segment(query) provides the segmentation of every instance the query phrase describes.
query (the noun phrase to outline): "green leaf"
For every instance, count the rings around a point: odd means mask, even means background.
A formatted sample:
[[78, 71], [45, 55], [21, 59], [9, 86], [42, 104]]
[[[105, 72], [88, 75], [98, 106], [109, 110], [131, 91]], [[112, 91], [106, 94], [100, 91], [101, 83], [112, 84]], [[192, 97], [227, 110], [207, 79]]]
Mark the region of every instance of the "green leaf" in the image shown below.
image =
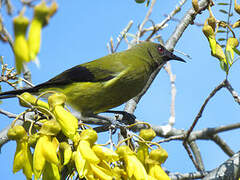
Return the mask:
[[217, 33], [226, 33], [226, 30], [218, 30]]
[[225, 60], [220, 60], [220, 66], [222, 70], [226, 72], [227, 75], [228, 73], [228, 65], [223, 61]]
[[3, 62], [3, 56], [0, 56], [0, 62], [3, 66], [4, 63]]
[[223, 38], [219, 38], [218, 41], [225, 41], [227, 39]]
[[228, 49], [225, 54], [226, 54], [226, 59], [229, 65], [231, 66], [233, 62], [233, 58], [230, 51]]
[[227, 46], [225, 45], [219, 45], [223, 48], [225, 48]]
[[236, 48], [232, 49], [234, 50], [234, 52], [240, 56], [240, 51]]
[[217, 5], [229, 5], [229, 3], [217, 3]]
[[222, 9], [219, 10], [219, 11], [225, 14], [228, 14], [228, 12]]

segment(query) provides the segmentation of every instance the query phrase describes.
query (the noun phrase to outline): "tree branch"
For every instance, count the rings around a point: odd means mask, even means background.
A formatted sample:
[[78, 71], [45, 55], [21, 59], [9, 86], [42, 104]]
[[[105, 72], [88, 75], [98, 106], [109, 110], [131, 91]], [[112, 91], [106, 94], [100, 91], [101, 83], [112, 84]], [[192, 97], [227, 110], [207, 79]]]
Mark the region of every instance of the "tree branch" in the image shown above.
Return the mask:
[[239, 178], [240, 174], [240, 152], [238, 152], [235, 154], [229, 159], [222, 164], [217, 168], [213, 170], [207, 175], [202, 179], [204, 180], [209, 180], [226, 179], [232, 179], [237, 180]]

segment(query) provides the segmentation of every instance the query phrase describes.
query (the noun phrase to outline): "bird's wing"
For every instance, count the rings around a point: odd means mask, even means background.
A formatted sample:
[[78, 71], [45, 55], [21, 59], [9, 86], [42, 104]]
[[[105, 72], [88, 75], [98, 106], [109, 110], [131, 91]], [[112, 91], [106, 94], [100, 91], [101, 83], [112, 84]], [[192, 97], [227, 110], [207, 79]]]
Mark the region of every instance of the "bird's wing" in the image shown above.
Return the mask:
[[116, 74], [117, 73], [112, 72], [112, 71], [101, 68], [101, 66], [89, 66], [80, 65], [76, 66], [63, 72], [55, 77], [46, 82], [42, 84], [39, 85], [42, 86], [52, 86], [65, 85], [70, 84], [76, 82], [102, 82], [110, 80], [114, 78]]

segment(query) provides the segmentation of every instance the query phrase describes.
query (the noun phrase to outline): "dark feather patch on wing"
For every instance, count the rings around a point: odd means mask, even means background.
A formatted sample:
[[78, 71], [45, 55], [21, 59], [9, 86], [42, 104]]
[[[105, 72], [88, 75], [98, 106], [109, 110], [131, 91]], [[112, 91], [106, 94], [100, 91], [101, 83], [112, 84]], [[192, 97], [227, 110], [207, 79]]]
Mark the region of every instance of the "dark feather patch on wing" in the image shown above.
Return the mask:
[[46, 82], [37, 86], [39, 86], [39, 88], [48, 86], [57, 85], [65, 85], [76, 82], [104, 82], [114, 78], [116, 76], [113, 76], [113, 72], [106, 70], [98, 68], [91, 68], [91, 70], [87, 69], [89, 68], [82, 66], [79, 66], [79, 65], [67, 70], [53, 78]]

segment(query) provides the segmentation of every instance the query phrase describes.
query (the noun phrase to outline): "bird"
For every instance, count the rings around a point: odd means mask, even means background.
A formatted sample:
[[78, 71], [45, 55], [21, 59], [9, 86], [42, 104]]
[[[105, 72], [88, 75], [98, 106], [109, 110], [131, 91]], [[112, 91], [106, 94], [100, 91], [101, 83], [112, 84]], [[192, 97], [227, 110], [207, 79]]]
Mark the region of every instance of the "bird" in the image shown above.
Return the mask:
[[48, 91], [54, 91], [63, 93], [66, 97], [66, 103], [75, 110], [81, 113], [82, 116], [89, 116], [104, 112], [105, 112], [126, 102], [140, 93], [146, 84], [152, 72], [160, 66], [162, 67], [168, 60], [175, 60], [185, 62], [184, 60], [166, 49], [163, 45], [153, 42], [149, 42], [145, 41], [134, 46], [124, 51], [110, 54], [95, 60], [75, 66], [63, 72], [51, 79], [45, 82], [32, 87], [16, 90], [8, 91], [0, 93], [0, 99], [15, 97], [25, 92], [29, 92], [35, 95]]

